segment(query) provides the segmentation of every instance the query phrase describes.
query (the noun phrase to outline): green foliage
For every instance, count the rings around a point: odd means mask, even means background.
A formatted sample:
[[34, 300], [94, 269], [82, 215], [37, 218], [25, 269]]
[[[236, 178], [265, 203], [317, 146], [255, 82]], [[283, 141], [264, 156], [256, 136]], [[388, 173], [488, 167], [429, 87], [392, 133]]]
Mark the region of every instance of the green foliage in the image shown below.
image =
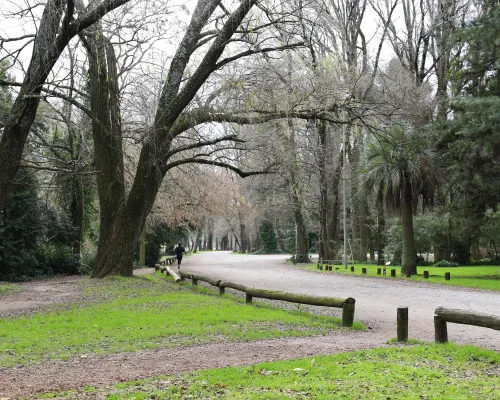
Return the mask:
[[402, 236], [401, 225], [399, 219], [394, 219], [389, 228], [387, 229], [385, 242], [386, 244], [385, 249], [385, 253], [386, 260], [390, 260], [391, 265], [401, 265], [402, 249]]
[[436, 267], [458, 267], [459, 265], [458, 263], [451, 261], [444, 260], [440, 260], [433, 265]]
[[[491, 246], [491, 231], [483, 230], [483, 225], [488, 222], [487, 210], [494, 210], [500, 202], [500, 41], [500, 9], [498, 5], [489, 7], [485, 1], [481, 16], [455, 34], [455, 42], [460, 51], [452, 66], [450, 77], [455, 95], [449, 101], [454, 116], [437, 128], [441, 131], [439, 146], [448, 162], [448, 177], [453, 197], [451, 210], [453, 230], [458, 229], [459, 235], [455, 235], [454, 250], [454, 259], [462, 263], [469, 261], [471, 245], [480, 243], [484, 245], [485, 241], [481, 236], [486, 234], [490, 243], [489, 249], [495, 251]], [[498, 242], [498, 237], [492, 241]]]
[[375, 141], [368, 145], [365, 162], [363, 187], [370, 189], [383, 189], [384, 197], [388, 207], [393, 210], [399, 210], [402, 200], [403, 188], [407, 180], [410, 184], [414, 197], [421, 195], [427, 205], [433, 201], [434, 190], [438, 184], [438, 173], [436, 157], [430, 145], [428, 136], [418, 131], [410, 125], [393, 125], [387, 132], [378, 135]]
[[178, 242], [186, 241], [188, 237], [188, 230], [184, 227], [170, 227], [167, 223], [159, 222], [161, 223], [154, 224], [146, 235], [146, 265], [149, 267], [154, 267], [156, 263], [160, 260], [161, 254], [161, 246], [166, 246], [168, 250], [175, 247]]
[[500, 211], [495, 212], [491, 209], [486, 211], [485, 216], [485, 220], [480, 229], [480, 236], [479, 243], [480, 247], [487, 249], [491, 262], [495, 262], [500, 261]]
[[[84, 299], [78, 303], [65, 305], [54, 311], [42, 312], [27, 316], [4, 319], [0, 325], [0, 367], [11, 367], [15, 364], [33, 364], [49, 359], [66, 359], [73, 356], [92, 354], [99, 355], [140, 350], [183, 346], [206, 343], [216, 340], [253, 340], [278, 337], [323, 335], [341, 328], [341, 320], [295, 311], [287, 311], [262, 304], [246, 305], [243, 299], [236, 299], [228, 295], [221, 297], [215, 291], [184, 285], [175, 284], [158, 274], [137, 278], [112, 278], [100, 280], [82, 280]], [[354, 326], [359, 330], [363, 326], [358, 323]]]
[[[500, 359], [500, 355], [496, 352], [469, 346], [423, 344], [353, 352], [295, 360], [263, 363], [244, 367], [230, 367], [184, 374], [179, 376], [160, 377], [138, 381], [120, 383], [113, 388], [94, 389], [92, 393], [96, 398], [121, 399], [216, 399], [252, 400], [271, 399], [281, 400], [298, 399], [392, 399], [419, 400], [423, 399], [490, 400], [497, 398], [499, 378], [496, 372]], [[57, 398], [78, 398], [85, 388], [77, 391], [57, 394]]]
[[23, 177], [19, 174], [10, 194], [5, 207], [0, 213], [0, 280], [13, 281], [25, 280], [43, 276], [51, 276], [57, 274], [72, 274], [77, 272], [77, 260], [73, 259], [69, 245], [72, 235], [71, 226], [64, 221], [60, 220], [54, 211], [39, 201], [36, 190], [36, 180], [30, 175]]
[[264, 220], [261, 224], [259, 228], [259, 234], [261, 245], [260, 252], [266, 254], [273, 253], [277, 253], [277, 243], [276, 236], [273, 225], [269, 220]]
[[0, 280], [4, 280], [8, 281], [12, 280], [25, 279], [31, 275], [39, 266], [36, 254], [38, 239], [42, 234], [43, 229], [40, 209], [38, 205], [36, 192], [34, 188], [34, 181], [31, 177], [14, 184], [11, 193], [4, 208], [0, 213]]

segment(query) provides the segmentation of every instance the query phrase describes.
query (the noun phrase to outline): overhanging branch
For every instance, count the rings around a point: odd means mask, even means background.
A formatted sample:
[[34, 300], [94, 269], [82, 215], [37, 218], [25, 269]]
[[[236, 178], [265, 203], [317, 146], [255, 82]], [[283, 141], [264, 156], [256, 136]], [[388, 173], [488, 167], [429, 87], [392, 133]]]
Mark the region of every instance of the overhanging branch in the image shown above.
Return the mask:
[[276, 172], [270, 169], [258, 171], [244, 171], [238, 168], [226, 163], [204, 159], [188, 158], [187, 159], [179, 160], [167, 164], [167, 170], [171, 169], [178, 166], [185, 164], [191, 164], [195, 163], [199, 164], [216, 166], [230, 170], [238, 174], [240, 177], [245, 178], [250, 176], [268, 174], [272, 174]]

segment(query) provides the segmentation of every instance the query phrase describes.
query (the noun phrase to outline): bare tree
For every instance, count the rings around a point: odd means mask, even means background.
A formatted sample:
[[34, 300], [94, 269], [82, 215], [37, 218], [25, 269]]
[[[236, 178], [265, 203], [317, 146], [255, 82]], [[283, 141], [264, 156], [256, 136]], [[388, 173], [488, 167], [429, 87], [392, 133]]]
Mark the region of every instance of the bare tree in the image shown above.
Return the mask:
[[[0, 209], [4, 207], [14, 177], [19, 167], [23, 149], [38, 108], [42, 88], [50, 72], [69, 41], [79, 33], [99, 20], [102, 16], [128, 2], [130, 0], [106, 0], [91, 10], [75, 17], [75, 0], [48, 0], [44, 6], [42, 16], [36, 32], [33, 36], [33, 53], [18, 95], [15, 100], [3, 131], [0, 143]], [[32, 8], [39, 4], [35, 4]]]

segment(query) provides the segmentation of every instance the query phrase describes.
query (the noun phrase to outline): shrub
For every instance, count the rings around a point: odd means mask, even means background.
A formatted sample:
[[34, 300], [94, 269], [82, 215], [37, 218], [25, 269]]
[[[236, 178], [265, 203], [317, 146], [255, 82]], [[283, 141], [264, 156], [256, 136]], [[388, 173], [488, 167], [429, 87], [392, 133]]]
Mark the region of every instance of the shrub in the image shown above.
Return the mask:
[[277, 253], [277, 244], [276, 235], [273, 226], [271, 222], [266, 220], [262, 222], [259, 228], [259, 233], [261, 245], [260, 251], [264, 253]]
[[460, 265], [457, 263], [452, 261], [442, 260], [434, 264], [435, 267], [457, 267]]

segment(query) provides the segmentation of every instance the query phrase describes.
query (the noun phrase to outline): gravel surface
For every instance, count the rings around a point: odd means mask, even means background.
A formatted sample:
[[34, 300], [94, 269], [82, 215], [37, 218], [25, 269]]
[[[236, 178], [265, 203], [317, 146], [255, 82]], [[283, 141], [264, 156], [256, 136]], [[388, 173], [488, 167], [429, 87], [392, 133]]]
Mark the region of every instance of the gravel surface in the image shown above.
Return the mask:
[[[409, 333], [410, 338], [433, 341], [433, 311], [438, 306], [469, 309], [498, 314], [500, 303], [500, 294], [495, 292], [377, 278], [344, 276], [331, 273], [304, 271], [286, 262], [286, 256], [253, 256], [235, 255], [225, 252], [215, 252], [186, 257], [182, 268], [187, 272], [194, 272], [257, 287], [318, 295], [327, 295], [356, 298], [356, 319], [364, 322], [370, 329], [365, 332], [340, 333], [321, 337], [264, 340], [252, 342], [218, 343], [182, 348], [119, 354], [102, 357], [73, 358], [67, 361], [54, 361], [33, 366], [20, 366], [0, 369], [0, 398], [18, 398], [22, 396], [34, 396], [44, 392], [89, 386], [107, 386], [123, 381], [196, 370], [296, 358], [386, 346], [386, 341], [396, 336], [396, 310], [398, 306], [408, 306], [410, 322]], [[50, 307], [63, 307], [81, 298], [80, 277], [65, 277], [21, 284], [19, 292], [0, 296], [0, 317], [22, 315]], [[449, 340], [462, 344], [472, 344], [500, 351], [500, 332], [488, 329], [448, 323]], [[324, 314], [339, 316], [340, 310], [321, 307], [300, 307]], [[287, 308], [298, 308], [293, 303], [271, 302]], [[152, 273], [152, 269], [137, 270], [137, 274]]]

